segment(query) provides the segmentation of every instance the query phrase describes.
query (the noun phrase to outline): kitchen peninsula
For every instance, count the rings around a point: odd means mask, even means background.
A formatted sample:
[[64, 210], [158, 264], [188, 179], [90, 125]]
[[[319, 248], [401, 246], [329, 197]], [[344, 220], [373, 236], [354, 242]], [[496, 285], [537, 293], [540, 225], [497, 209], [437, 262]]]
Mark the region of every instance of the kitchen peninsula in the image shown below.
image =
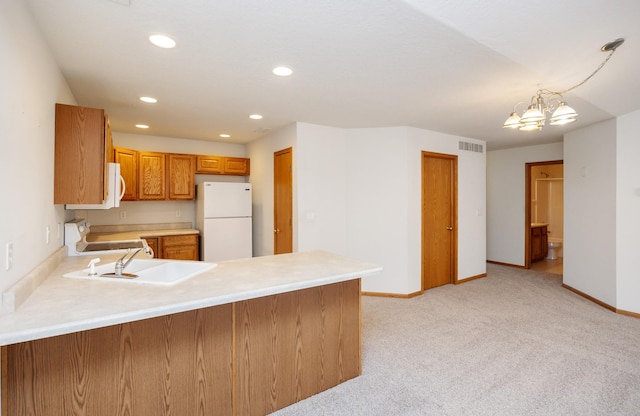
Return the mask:
[[65, 257], [53, 271], [15, 311], [0, 317], [0, 344], [2, 348], [2, 415], [236, 415], [263, 415], [327, 389], [361, 374], [360, 278], [382, 270], [378, 266], [322, 251], [313, 251], [222, 262], [215, 268], [174, 286], [162, 287], [63, 278], [63, 274], [86, 267], [87, 257]]

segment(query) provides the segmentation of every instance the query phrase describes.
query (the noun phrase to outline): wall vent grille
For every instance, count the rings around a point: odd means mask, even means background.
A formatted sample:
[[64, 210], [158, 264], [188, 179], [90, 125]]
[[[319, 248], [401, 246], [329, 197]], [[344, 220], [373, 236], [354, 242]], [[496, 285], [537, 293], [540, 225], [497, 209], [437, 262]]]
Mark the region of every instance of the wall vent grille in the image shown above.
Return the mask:
[[480, 153], [484, 153], [484, 145], [482, 144], [473, 143], [461, 141], [459, 141], [459, 150], [469, 151], [474, 152]]

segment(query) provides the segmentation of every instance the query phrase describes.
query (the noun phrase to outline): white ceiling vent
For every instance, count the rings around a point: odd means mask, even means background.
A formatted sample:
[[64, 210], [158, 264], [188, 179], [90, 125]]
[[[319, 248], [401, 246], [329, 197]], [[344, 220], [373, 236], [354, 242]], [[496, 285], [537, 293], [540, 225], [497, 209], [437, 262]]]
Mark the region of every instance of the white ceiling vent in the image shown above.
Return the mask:
[[126, 6], [130, 6], [130, 0], [109, 0], [109, 1], [120, 4]]
[[461, 141], [459, 141], [459, 150], [469, 151], [479, 153], [483, 153], [484, 151], [484, 145], [482, 144], [473, 143]]

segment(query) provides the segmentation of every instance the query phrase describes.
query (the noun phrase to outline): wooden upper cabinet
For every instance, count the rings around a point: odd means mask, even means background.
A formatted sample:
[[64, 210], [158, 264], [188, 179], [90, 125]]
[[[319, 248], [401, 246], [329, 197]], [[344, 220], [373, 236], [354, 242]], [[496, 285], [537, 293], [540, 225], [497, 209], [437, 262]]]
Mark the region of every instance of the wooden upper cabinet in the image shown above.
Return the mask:
[[167, 175], [169, 199], [175, 200], [180, 199], [190, 200], [195, 199], [195, 170], [196, 158], [194, 155], [182, 154], [168, 154], [167, 157], [168, 168]]
[[[104, 117], [105, 129], [105, 148], [106, 162], [111, 163], [115, 162], [113, 141], [112, 134], [110, 126], [109, 118], [105, 113]], [[106, 171], [108, 174], [108, 169]]]
[[150, 152], [146, 152], [140, 151], [138, 159], [138, 200], [162, 200], [166, 199], [166, 158], [164, 153]]
[[106, 182], [107, 161], [109, 157], [106, 150], [110, 144], [106, 137], [105, 130], [106, 124], [104, 110], [56, 103], [55, 132], [54, 170], [54, 204], [98, 204], [103, 202], [106, 198], [107, 191]]
[[224, 174], [233, 175], [250, 175], [250, 159], [245, 158], [224, 157]]
[[213, 174], [222, 174], [224, 166], [224, 157], [220, 156], [208, 156], [198, 155], [196, 158], [196, 173]]
[[122, 199], [124, 201], [133, 201], [137, 200], [138, 190], [138, 152], [134, 150], [116, 147], [114, 150], [114, 156], [115, 162], [120, 164], [120, 173], [125, 183], [125, 192]]
[[197, 155], [196, 173], [205, 174], [215, 174], [234, 175], [245, 176], [250, 174], [250, 159], [245, 158], [214, 156]]

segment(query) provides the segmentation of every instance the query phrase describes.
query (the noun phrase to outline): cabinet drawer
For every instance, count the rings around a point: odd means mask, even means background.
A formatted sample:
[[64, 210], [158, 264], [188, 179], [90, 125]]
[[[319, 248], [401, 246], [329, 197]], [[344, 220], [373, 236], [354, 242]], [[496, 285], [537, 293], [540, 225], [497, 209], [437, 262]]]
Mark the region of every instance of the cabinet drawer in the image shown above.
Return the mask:
[[162, 236], [162, 243], [163, 247], [167, 247], [179, 245], [189, 245], [198, 243], [198, 234], [188, 234], [190, 235]]

